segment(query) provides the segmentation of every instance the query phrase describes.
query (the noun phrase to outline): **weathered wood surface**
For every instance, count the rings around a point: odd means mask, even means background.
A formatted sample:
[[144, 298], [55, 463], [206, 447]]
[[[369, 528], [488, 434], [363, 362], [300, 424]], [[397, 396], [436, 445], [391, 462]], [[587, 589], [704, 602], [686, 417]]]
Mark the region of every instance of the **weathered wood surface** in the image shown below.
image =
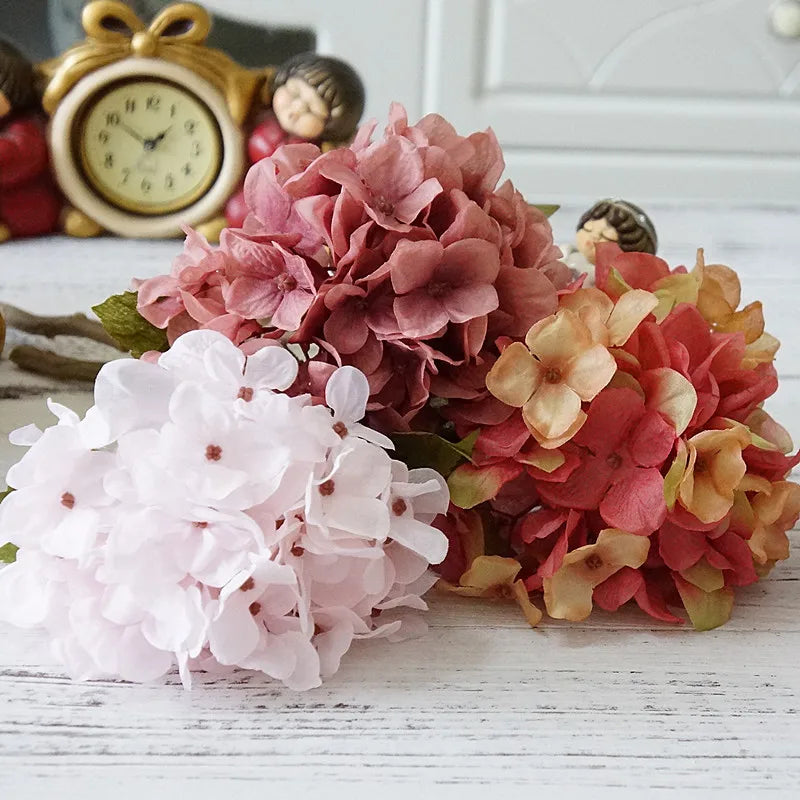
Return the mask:
[[[550, 622], [532, 632], [514, 606], [432, 597], [428, 637], [403, 644], [358, 643], [345, 658], [341, 672], [321, 689], [300, 695], [245, 673], [232, 680], [203, 680], [188, 694], [172, 679], [165, 685], [135, 686], [107, 681], [76, 685], [63, 677], [40, 636], [0, 626], [0, 798], [161, 798], [183, 793], [194, 798], [216, 798], [231, 789], [237, 797], [266, 796], [281, 798], [304, 791], [323, 797], [357, 797], [379, 790], [381, 797], [501, 797], [503, 790], [517, 794], [603, 797], [800, 797], [800, 556], [795, 555], [761, 584], [739, 591], [732, 621], [721, 630], [700, 634], [655, 623], [634, 610], [614, 615], [597, 612], [586, 623], [567, 625]], [[742, 273], [746, 299], [764, 299], [769, 330], [785, 341], [778, 367], [784, 383], [768, 407], [800, 440], [800, 343], [798, 317], [800, 222], [796, 211], [739, 211], [652, 209], [667, 257], [677, 263], [691, 261], [694, 245], [706, 244], [709, 260], [729, 263]], [[130, 274], [147, 275], [165, 269], [178, 243], [63, 242], [55, 240], [0, 247], [0, 299], [43, 314], [84, 310], [107, 293], [123, 289]], [[43, 399], [49, 394], [81, 411], [91, 402], [85, 389], [21, 375], [5, 362], [0, 366], [0, 435], [28, 421], [49, 422]], [[0, 441], [0, 471], [19, 455], [4, 441]], [[562, 240], [578, 210], [554, 221]]]

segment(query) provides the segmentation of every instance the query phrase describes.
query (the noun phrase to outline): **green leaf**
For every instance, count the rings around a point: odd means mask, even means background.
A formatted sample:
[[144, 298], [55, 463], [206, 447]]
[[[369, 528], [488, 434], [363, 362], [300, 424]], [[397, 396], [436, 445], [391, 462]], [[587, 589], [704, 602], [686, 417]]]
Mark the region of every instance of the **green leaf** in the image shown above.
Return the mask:
[[5, 490], [1, 492], [0, 493], [0, 502], [2, 502], [7, 496], [11, 494], [11, 492], [15, 490], [14, 489], [10, 487]]
[[548, 218], [552, 216], [560, 207], [560, 205], [550, 204], [530, 204], [535, 208], [542, 212]]
[[1, 547], [0, 548], [0, 563], [10, 564], [15, 562], [18, 549], [15, 545], [8, 543]]
[[93, 311], [97, 314], [106, 330], [122, 348], [130, 351], [133, 356], [139, 358], [145, 351], [154, 350], [163, 352], [169, 348], [166, 332], [157, 328], [141, 316], [137, 309], [137, 292], [126, 292], [122, 294], [112, 296], [102, 303], [93, 307]]
[[721, 588], [713, 591], [707, 592], [678, 576], [674, 575], [675, 583], [690, 619], [695, 629], [699, 631], [711, 630], [724, 624], [730, 617], [733, 608], [734, 596], [733, 590], [729, 588]]
[[394, 434], [392, 438], [395, 444], [397, 458], [402, 461], [410, 468], [428, 467], [434, 469], [446, 478], [462, 463], [470, 462], [473, 448], [481, 430], [477, 429], [459, 442], [451, 442], [433, 433], [419, 432]]

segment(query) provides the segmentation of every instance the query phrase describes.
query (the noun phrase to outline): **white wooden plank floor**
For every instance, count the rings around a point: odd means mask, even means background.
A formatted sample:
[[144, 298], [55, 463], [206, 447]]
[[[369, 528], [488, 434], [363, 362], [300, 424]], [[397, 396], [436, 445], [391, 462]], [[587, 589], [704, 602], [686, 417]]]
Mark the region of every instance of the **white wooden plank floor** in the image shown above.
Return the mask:
[[[360, 643], [346, 656], [341, 672], [321, 689], [300, 695], [246, 674], [229, 681], [203, 681], [188, 695], [174, 679], [165, 685], [135, 686], [107, 681], [76, 685], [63, 678], [40, 636], [0, 627], [0, 799], [34, 798], [173, 797], [179, 790], [195, 798], [216, 797], [230, 787], [239, 797], [309, 791], [324, 797], [363, 796], [377, 788], [382, 796], [499, 797], [503, 791], [592, 797], [800, 797], [800, 557], [796, 553], [764, 582], [739, 592], [732, 621], [720, 630], [701, 634], [656, 624], [635, 611], [593, 615], [586, 623], [567, 625], [551, 622], [532, 632], [512, 606], [433, 597], [427, 638], [397, 645]], [[778, 362], [783, 386], [767, 407], [800, 441], [800, 343], [797, 308], [800, 285], [800, 215], [797, 210], [651, 208], [662, 242], [662, 254], [673, 263], [692, 263], [695, 246], [705, 245], [708, 260], [728, 263], [741, 273], [746, 300], [763, 299], [769, 329], [785, 343]], [[43, 313], [83, 309], [125, 286], [130, 275], [147, 276], [166, 269], [178, 243], [44, 240], [0, 247], [0, 299]], [[91, 401], [87, 392], [21, 376], [6, 362], [0, 362], [0, 436], [26, 421], [47, 422], [42, 394], [52, 394], [82, 411]], [[581, 208], [565, 209], [553, 219], [559, 240], [566, 240]], [[0, 471], [17, 456], [5, 442], [0, 443]]]

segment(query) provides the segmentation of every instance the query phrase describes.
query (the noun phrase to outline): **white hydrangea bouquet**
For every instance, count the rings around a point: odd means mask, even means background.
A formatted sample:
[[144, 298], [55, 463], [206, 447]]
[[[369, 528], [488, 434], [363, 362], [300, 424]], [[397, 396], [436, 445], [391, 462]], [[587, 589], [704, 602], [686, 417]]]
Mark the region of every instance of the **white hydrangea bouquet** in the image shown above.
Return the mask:
[[350, 366], [334, 370], [327, 381], [324, 406], [307, 395], [289, 396], [284, 391], [296, 381], [299, 363], [283, 346], [266, 346], [248, 357], [219, 332], [189, 331], [155, 362], [125, 359], [106, 364], [95, 382], [95, 404], [82, 420], [68, 408], [49, 402], [59, 422], [43, 432], [31, 425], [14, 432], [12, 442], [30, 448], [7, 476], [13, 490], [0, 505], [0, 530], [13, 531], [18, 559], [0, 571], [0, 615], [18, 626], [46, 628], [57, 654], [76, 680], [115, 676], [134, 681], [154, 680], [176, 668], [188, 688], [192, 670], [211, 671], [236, 667], [259, 670], [295, 689], [308, 689], [335, 672], [354, 638], [384, 637], [395, 640], [418, 634], [425, 624], [416, 612], [427, 609], [421, 597], [438, 579], [427, 567], [444, 559], [448, 539], [428, 523], [447, 509], [449, 494], [444, 479], [432, 469], [409, 469], [388, 455], [392, 440], [360, 424], [370, 390], [364, 374]]

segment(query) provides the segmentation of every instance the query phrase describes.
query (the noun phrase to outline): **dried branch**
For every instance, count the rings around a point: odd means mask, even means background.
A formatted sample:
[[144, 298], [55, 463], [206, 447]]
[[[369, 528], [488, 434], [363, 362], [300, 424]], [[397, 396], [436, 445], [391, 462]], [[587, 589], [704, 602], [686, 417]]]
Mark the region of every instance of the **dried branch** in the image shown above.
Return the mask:
[[69, 380], [93, 382], [105, 362], [86, 361], [62, 356], [51, 351], [42, 349], [27, 345], [21, 345], [14, 348], [9, 355], [9, 360], [25, 371], [62, 380]]
[[59, 335], [75, 336], [89, 339], [115, 348], [121, 349], [111, 336], [106, 332], [101, 323], [90, 319], [85, 315], [81, 313], [59, 316], [41, 316], [32, 314], [9, 304], [0, 303], [0, 313], [5, 319], [7, 327], [16, 329], [27, 333], [44, 336], [51, 339]]

